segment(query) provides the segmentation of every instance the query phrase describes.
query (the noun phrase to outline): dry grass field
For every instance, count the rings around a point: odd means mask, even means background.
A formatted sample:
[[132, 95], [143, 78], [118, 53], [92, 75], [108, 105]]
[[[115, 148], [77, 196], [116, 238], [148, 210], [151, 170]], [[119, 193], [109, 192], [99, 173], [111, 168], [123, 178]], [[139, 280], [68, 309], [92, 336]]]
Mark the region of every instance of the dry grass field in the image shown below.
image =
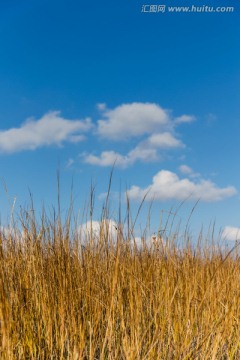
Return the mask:
[[12, 224], [10, 231], [2, 230], [0, 236], [0, 359], [57, 359], [91, 360], [98, 359], [115, 360], [226, 359], [240, 359], [240, 260], [235, 250], [225, 253], [217, 246], [200, 242], [195, 248], [191, 246], [185, 233], [185, 245], [179, 249], [176, 245], [176, 236], [168, 238], [167, 246], [159, 236], [152, 245], [143, 237], [141, 246], [134, 246], [134, 228], [129, 229], [128, 234], [123, 234], [122, 225], [118, 223], [117, 235], [113, 242], [106, 215], [102, 220], [98, 236], [90, 230], [83, 237], [73, 224], [71, 211], [63, 223], [55, 214], [50, 220], [43, 211], [41, 221], [37, 221], [31, 211], [22, 211], [17, 225]]

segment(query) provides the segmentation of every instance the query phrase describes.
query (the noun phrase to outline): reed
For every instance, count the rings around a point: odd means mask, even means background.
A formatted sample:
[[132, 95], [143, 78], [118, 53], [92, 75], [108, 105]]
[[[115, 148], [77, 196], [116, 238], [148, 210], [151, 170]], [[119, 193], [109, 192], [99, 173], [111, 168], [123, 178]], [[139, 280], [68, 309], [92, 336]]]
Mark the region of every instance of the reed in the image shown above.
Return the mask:
[[134, 241], [134, 230], [128, 217], [128, 229], [124, 232], [123, 223], [118, 223], [114, 239], [109, 224], [107, 206], [105, 206], [98, 233], [92, 229], [81, 233], [71, 210], [63, 222], [54, 212], [50, 219], [43, 210], [40, 221], [35, 220], [34, 211], [22, 211], [17, 222], [13, 222], [7, 231], [2, 229], [0, 233], [0, 359], [69, 359], [100, 360], [175, 359], [240, 359], [240, 260], [234, 249], [227, 253], [215, 244], [205, 243], [199, 239], [198, 245], [194, 247], [188, 242], [188, 232], [185, 233], [185, 246], [178, 248], [176, 244], [177, 233], [169, 236], [167, 245], [160, 236], [156, 236], [152, 243], [144, 236], [140, 247]]

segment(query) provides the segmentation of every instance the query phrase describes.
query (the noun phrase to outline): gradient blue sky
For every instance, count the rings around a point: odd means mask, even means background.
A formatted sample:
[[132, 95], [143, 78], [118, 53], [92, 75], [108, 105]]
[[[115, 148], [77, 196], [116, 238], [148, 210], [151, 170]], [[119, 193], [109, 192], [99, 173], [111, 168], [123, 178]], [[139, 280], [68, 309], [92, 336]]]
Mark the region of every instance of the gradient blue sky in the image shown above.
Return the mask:
[[[74, 0], [62, 1], [46, 0], [2, 0], [0, 4], [0, 161], [1, 177], [8, 187], [10, 204], [16, 196], [15, 210], [28, 204], [30, 188], [38, 211], [43, 203], [48, 207], [57, 202], [56, 173], [60, 168], [62, 205], [67, 206], [72, 179], [74, 183], [75, 207], [81, 209], [88, 196], [91, 180], [96, 187], [96, 220], [99, 215], [112, 164], [116, 160], [112, 190], [112, 218], [117, 218], [119, 190], [128, 188], [134, 210], [147, 189], [156, 200], [153, 207], [152, 224], [153, 231], [157, 231], [161, 210], [176, 208], [181, 201], [188, 198], [179, 213], [183, 223], [187, 221], [191, 208], [199, 197], [200, 201], [192, 219], [192, 229], [199, 229], [202, 224], [206, 227], [215, 220], [218, 229], [228, 227], [229, 237], [234, 239], [240, 224], [240, 167], [238, 159], [240, 147], [240, 111], [240, 5], [240, 1], [212, 1], [165, 0], [158, 3], [170, 6], [234, 6], [235, 12], [229, 13], [141, 13], [142, 4], [157, 4], [133, 0], [86, 2]], [[4, 186], [0, 188], [0, 207], [2, 218], [6, 218], [9, 208]], [[143, 226], [148, 206], [147, 202], [141, 220]]]

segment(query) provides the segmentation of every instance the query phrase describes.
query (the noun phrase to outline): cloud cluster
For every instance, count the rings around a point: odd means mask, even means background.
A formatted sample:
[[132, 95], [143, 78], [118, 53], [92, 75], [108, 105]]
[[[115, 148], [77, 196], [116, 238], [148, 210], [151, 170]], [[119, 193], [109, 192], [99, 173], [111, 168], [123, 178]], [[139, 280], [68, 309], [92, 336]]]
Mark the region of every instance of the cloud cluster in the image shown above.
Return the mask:
[[[85, 133], [89, 132], [94, 137], [94, 141], [103, 141], [111, 145], [110, 150], [105, 150], [98, 154], [85, 152], [81, 156], [83, 162], [92, 165], [106, 167], [115, 165], [126, 169], [138, 161], [145, 162], [151, 162], [161, 160], [167, 151], [179, 149], [183, 149], [185, 145], [179, 137], [176, 129], [179, 125], [191, 123], [196, 120], [194, 116], [185, 114], [175, 118], [172, 117], [170, 112], [164, 109], [155, 103], [146, 103], [135, 102], [127, 104], [123, 104], [109, 110], [104, 103], [97, 105], [101, 115], [94, 126], [90, 118], [71, 120], [62, 117], [60, 112], [55, 111], [49, 112], [37, 120], [33, 118], [29, 119], [18, 127], [0, 131], [0, 153], [12, 153], [27, 150], [34, 150], [41, 147], [53, 145], [59, 146], [66, 142], [77, 143], [85, 140]], [[158, 200], [178, 199], [183, 200], [189, 198], [193, 200], [200, 199], [204, 201], [218, 201], [238, 193], [233, 186], [221, 188], [211, 181], [202, 179], [199, 173], [195, 173], [188, 165], [184, 164], [179, 167], [180, 172], [185, 176], [180, 179], [177, 174], [166, 170], [159, 171], [152, 179], [152, 184], [144, 188], [134, 185], [129, 189], [129, 196], [134, 199], [142, 199], [146, 193]], [[123, 154], [116, 150], [116, 142], [126, 143], [131, 141], [134, 145]], [[75, 161], [70, 158], [66, 166], [71, 166]]]
[[115, 163], [116, 166], [124, 168], [133, 165], [136, 161], [149, 162], [159, 160], [160, 157], [158, 153], [158, 149], [168, 149], [179, 148], [184, 147], [184, 144], [179, 140], [175, 138], [170, 132], [165, 132], [161, 134], [154, 134], [149, 137], [145, 140], [140, 142], [136, 147], [131, 150], [125, 155], [119, 153], [112, 150], [110, 151], [104, 151], [98, 156], [91, 154], [86, 154], [84, 157], [84, 162], [89, 163], [87, 164], [102, 166], [102, 167], [111, 166]]
[[[152, 103], [136, 103], [123, 104], [111, 110], [107, 109], [106, 104], [99, 104], [98, 108], [102, 113], [102, 119], [98, 120], [96, 132], [97, 136], [114, 142], [140, 138], [137, 145], [125, 154], [120, 154], [114, 150], [104, 151], [100, 155], [92, 154], [84, 154], [84, 162], [92, 165], [103, 166], [112, 166], [115, 162], [115, 166], [126, 167], [133, 165], [136, 161], [149, 162], [161, 159], [159, 152], [177, 148], [183, 148], [185, 145], [177, 137], [174, 131], [174, 122], [170, 117], [169, 112], [161, 108], [158, 104]], [[183, 115], [181, 119], [176, 119], [177, 123], [184, 122], [190, 122], [191, 116]]]
[[[105, 104], [99, 104], [98, 109], [101, 113], [102, 118], [97, 121], [96, 126], [93, 126], [90, 118], [83, 120], [69, 120], [61, 116], [60, 112], [55, 111], [49, 112], [37, 120], [32, 117], [18, 127], [0, 131], [0, 152], [5, 153], [12, 153], [27, 150], [34, 150], [41, 147], [53, 145], [61, 145], [65, 142], [77, 143], [85, 139], [84, 133], [94, 128], [92, 133], [95, 137], [113, 142], [127, 140], [134, 138], [139, 139], [133, 148], [125, 154], [120, 154], [114, 149], [104, 151], [98, 155], [89, 153], [83, 155], [84, 162], [94, 165], [103, 166], [112, 166], [115, 161], [117, 166], [126, 167], [131, 165], [137, 161], [155, 161], [160, 158], [158, 151], [184, 147], [184, 144], [179, 140], [174, 132], [174, 122], [170, 117], [169, 112], [165, 110], [155, 103], [135, 103], [123, 104], [113, 109], [108, 109]], [[190, 122], [191, 116], [184, 115], [176, 120], [177, 124], [178, 122]]]
[[[105, 219], [102, 221], [98, 221], [94, 220], [92, 221], [88, 221], [80, 226], [78, 230], [79, 235], [83, 246], [89, 244], [90, 240], [92, 240], [94, 244], [98, 244], [100, 239], [106, 241], [107, 239], [109, 245], [117, 245], [118, 235], [124, 241], [128, 240], [128, 245], [136, 247], [140, 250], [144, 244], [150, 248], [154, 245], [160, 244], [158, 245], [166, 246], [165, 239], [157, 237], [154, 232], [151, 236], [141, 238], [143, 237], [131, 235], [129, 240], [127, 236], [128, 232], [126, 224], [120, 227], [113, 219]], [[106, 239], [106, 235], [109, 237]]]
[[168, 200], [172, 199], [183, 200], [189, 198], [193, 200], [199, 200], [207, 202], [214, 201], [218, 201], [231, 196], [235, 195], [237, 193], [236, 189], [232, 186], [221, 188], [217, 187], [214, 183], [208, 180], [201, 179], [198, 181], [192, 181], [187, 178], [180, 179], [176, 174], [170, 171], [165, 170], [161, 170], [154, 176], [152, 180], [152, 184], [143, 189], [137, 186], [132, 186], [128, 192], [129, 197], [133, 199], [140, 200], [148, 193], [148, 198], [153, 197], [157, 200]]
[[18, 128], [13, 128], [0, 131], [0, 152], [11, 153], [27, 150], [34, 150], [43, 146], [60, 145], [64, 142], [70, 142], [74, 143], [82, 141], [84, 137], [83, 133], [89, 131], [92, 126], [91, 120], [88, 118], [84, 120], [69, 120], [60, 116], [60, 112], [54, 111], [46, 114], [38, 120], [33, 119], [29, 119]]

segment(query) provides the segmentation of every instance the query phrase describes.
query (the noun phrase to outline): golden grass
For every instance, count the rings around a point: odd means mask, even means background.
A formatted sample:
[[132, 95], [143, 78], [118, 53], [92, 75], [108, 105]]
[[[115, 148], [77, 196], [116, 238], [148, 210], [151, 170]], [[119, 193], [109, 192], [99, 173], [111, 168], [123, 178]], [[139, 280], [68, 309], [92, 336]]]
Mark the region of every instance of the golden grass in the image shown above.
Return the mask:
[[179, 251], [170, 237], [168, 246], [164, 246], [160, 237], [156, 239], [156, 243], [149, 246], [144, 239], [141, 247], [134, 246], [132, 231], [131, 238], [123, 235], [121, 224], [119, 224], [116, 242], [111, 241], [106, 219], [102, 223], [100, 234], [97, 238], [90, 232], [82, 247], [79, 233], [72, 229], [69, 216], [63, 225], [57, 217], [51, 221], [44, 214], [39, 225], [30, 212], [24, 212], [20, 219], [23, 231], [21, 234], [14, 226], [10, 232], [0, 234], [0, 359], [82, 359], [86, 360], [103, 359], [125, 360], [150, 359], [162, 360], [175, 359], [240, 359], [240, 262], [237, 255], [223, 253], [216, 246], [211, 250], [203, 244], [194, 249], [188, 244]]

